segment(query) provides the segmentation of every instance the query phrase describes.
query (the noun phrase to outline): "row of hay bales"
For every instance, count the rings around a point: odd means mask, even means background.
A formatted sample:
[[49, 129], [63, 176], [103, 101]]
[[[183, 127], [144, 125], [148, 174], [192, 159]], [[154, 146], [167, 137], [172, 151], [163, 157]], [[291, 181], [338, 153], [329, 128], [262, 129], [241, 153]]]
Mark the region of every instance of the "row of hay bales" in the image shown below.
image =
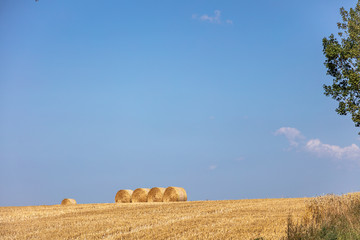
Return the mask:
[[150, 189], [148, 188], [138, 188], [133, 191], [128, 189], [120, 190], [116, 193], [115, 198], [115, 203], [124, 203], [147, 202], [170, 202], [187, 201], [187, 195], [185, 189], [180, 187], [169, 187], [167, 188], [155, 187]]
[[[118, 191], [115, 197], [115, 202], [118, 203], [153, 202], [170, 202], [187, 201], [187, 195], [185, 189], [180, 187], [169, 187], [167, 188], [155, 187], [151, 189], [147, 188], [140, 188], [133, 190], [135, 191], [129, 190], [122, 190]], [[66, 198], [62, 200], [61, 205], [73, 205], [77, 204], [76, 199]]]

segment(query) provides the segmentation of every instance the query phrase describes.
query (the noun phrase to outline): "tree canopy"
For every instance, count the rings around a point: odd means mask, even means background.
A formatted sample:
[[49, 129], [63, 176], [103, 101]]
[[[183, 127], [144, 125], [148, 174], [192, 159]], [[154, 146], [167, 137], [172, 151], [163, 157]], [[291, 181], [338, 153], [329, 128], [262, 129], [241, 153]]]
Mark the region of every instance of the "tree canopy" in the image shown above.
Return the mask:
[[342, 8], [340, 10], [342, 21], [337, 24], [339, 31], [338, 35], [339, 39], [335, 38], [334, 34], [332, 34], [327, 38], [323, 38], [323, 52], [326, 58], [325, 63], [324, 63], [327, 69], [327, 74], [333, 77], [333, 81], [332, 85], [324, 85], [325, 95], [330, 96], [339, 102], [336, 112], [341, 115], [351, 114], [351, 117], [356, 127], [360, 127], [360, 0], [358, 0], [355, 8], [350, 8], [349, 12]]

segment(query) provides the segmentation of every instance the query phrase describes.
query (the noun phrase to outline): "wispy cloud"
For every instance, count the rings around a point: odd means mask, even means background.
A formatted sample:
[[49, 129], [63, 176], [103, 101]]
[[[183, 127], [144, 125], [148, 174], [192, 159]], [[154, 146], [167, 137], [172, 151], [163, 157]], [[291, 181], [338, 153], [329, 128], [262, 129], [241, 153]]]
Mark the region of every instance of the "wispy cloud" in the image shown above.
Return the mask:
[[284, 135], [287, 139], [289, 142], [291, 146], [295, 147], [299, 145], [299, 140], [304, 139], [304, 138], [300, 132], [300, 131], [295, 128], [287, 127], [283, 127], [279, 129], [275, 132], [275, 135]]
[[217, 165], [210, 165], [209, 168], [209, 170], [215, 170], [217, 167]]
[[[201, 21], [212, 23], [214, 23], [219, 24], [223, 22], [221, 19], [221, 11], [219, 10], [215, 10], [214, 13], [214, 15], [202, 14], [204, 15], [198, 16], [197, 14], [193, 14], [192, 17], [194, 19], [199, 19]], [[233, 21], [229, 19], [228, 19], [224, 21], [226, 22], [224, 23], [229, 24], [233, 24]]]
[[359, 160], [360, 162], [360, 148], [355, 144], [349, 145], [351, 146], [343, 147], [343, 148], [339, 146], [326, 144], [322, 143], [319, 139], [312, 139], [307, 142], [305, 147], [307, 151], [314, 153], [321, 157], [329, 157], [339, 159], [344, 159]]
[[303, 143], [298, 140], [305, 139], [305, 138], [300, 131], [295, 128], [286, 127], [282, 127], [275, 132], [275, 135], [284, 135], [288, 139], [290, 146], [297, 147], [302, 150], [314, 154], [319, 157], [326, 157], [339, 160], [352, 160], [356, 161], [360, 163], [360, 148], [355, 144], [346, 147], [342, 147], [335, 145], [326, 144], [322, 143], [319, 139], [311, 139]]
[[207, 14], [202, 15], [199, 20], [206, 21], [213, 23], [220, 23], [221, 21], [220, 19], [221, 15], [221, 11], [217, 10], [215, 10], [214, 13], [216, 15], [212, 16], [208, 16]]

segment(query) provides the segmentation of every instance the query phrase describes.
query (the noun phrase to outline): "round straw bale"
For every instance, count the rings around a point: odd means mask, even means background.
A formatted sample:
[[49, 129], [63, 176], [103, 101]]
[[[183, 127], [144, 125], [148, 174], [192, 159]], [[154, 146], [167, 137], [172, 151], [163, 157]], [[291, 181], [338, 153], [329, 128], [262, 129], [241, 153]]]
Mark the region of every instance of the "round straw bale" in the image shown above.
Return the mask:
[[165, 188], [155, 187], [151, 189], [148, 194], [147, 198], [147, 202], [162, 202], [162, 200], [165, 190]]
[[74, 199], [73, 199], [66, 198], [62, 200], [61, 205], [73, 205], [77, 204], [76, 200]]
[[131, 197], [133, 193], [133, 191], [131, 190], [125, 189], [127, 190], [119, 190], [116, 195], [115, 198], [115, 202], [118, 203], [130, 203], [131, 201]]
[[135, 189], [133, 193], [131, 198], [131, 202], [147, 202], [147, 198], [148, 192], [151, 190], [148, 188], [139, 188]]
[[165, 191], [163, 197], [163, 202], [172, 202], [183, 201], [187, 201], [187, 195], [185, 189], [180, 187], [167, 187]]

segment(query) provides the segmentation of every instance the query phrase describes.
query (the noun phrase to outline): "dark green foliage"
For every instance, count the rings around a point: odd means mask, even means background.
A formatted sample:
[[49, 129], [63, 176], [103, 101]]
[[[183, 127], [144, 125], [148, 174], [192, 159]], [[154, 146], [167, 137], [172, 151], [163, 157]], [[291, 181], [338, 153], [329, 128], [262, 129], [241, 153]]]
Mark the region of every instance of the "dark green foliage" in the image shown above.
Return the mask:
[[339, 33], [339, 40], [332, 34], [327, 38], [323, 38], [323, 52], [326, 58], [325, 63], [324, 63], [327, 69], [327, 74], [333, 77], [333, 85], [324, 85], [325, 95], [330, 96], [339, 102], [336, 112], [341, 115], [351, 114], [352, 119], [356, 127], [360, 127], [360, 0], [359, 0], [355, 8], [347, 11], [343, 8], [340, 9], [340, 13], [342, 17], [342, 22], [338, 23]]

